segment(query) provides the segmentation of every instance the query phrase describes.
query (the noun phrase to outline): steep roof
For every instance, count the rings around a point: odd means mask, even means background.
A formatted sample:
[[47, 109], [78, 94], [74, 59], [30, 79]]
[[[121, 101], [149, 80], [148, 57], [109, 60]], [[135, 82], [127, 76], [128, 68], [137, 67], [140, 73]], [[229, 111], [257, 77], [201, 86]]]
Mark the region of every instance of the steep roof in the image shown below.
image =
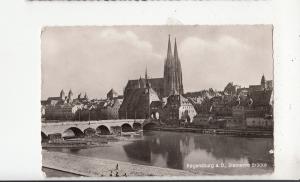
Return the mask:
[[203, 98], [206, 97], [211, 98], [216, 96], [220, 96], [219, 92], [217, 91], [210, 90], [212, 91], [206, 90], [202, 90], [200, 91], [192, 92], [188, 92], [182, 95], [185, 97], [199, 97]]
[[53, 100], [61, 100], [61, 97], [48, 97], [47, 101], [48, 99], [48, 101]]
[[[152, 78], [148, 79], [148, 80], [151, 85], [151, 87], [158, 88], [163, 88], [164, 83], [164, 79], [162, 78]], [[140, 80], [144, 83], [142, 84], [145, 85], [145, 81], [147, 81], [143, 78], [139, 78], [141, 79], [131, 80], [128, 80], [126, 87], [127, 88], [138, 88], [139, 84], [139, 82]]]
[[[189, 99], [186, 98], [181, 95], [179, 95], [180, 99], [180, 104], [182, 105], [188, 103], [190, 103]], [[191, 104], [192, 104], [192, 103], [191, 102]]]
[[118, 95], [118, 94], [113, 88], [106, 94], [109, 95]]
[[272, 90], [265, 90], [261, 91], [254, 91], [250, 94], [250, 98], [253, 100], [253, 104], [251, 105], [256, 106], [265, 106], [270, 105], [272, 93]]
[[144, 89], [142, 88], [138, 88], [134, 89], [129, 93], [125, 96], [122, 104], [120, 108], [120, 110], [128, 108], [127, 109], [129, 110], [131, 108], [135, 109], [134, 108], [138, 107], [138, 103], [140, 99], [140, 98], [143, 94], [144, 93]]
[[45, 106], [46, 105], [48, 104], [48, 101], [46, 100], [41, 100], [41, 105]]
[[105, 101], [100, 101], [97, 106], [99, 108], [104, 108], [106, 103]]
[[262, 90], [263, 89], [261, 85], [249, 85], [249, 90], [255, 91]]
[[63, 99], [62, 101], [61, 97], [48, 97], [47, 102], [46, 100], [47, 104], [55, 105], [59, 103], [62, 104], [63, 103]]
[[163, 88], [164, 84], [164, 79], [162, 78], [150, 78], [152, 79], [148, 79], [151, 84], [151, 87], [158, 87]]
[[[146, 89], [144, 88], [135, 88], [137, 89], [132, 89], [124, 98], [124, 99], [120, 108], [120, 110], [126, 109], [127, 107], [127, 110], [133, 110], [137, 109], [144, 104], [145, 93]], [[156, 94], [156, 92], [152, 89], [150, 87], [150, 91], [148, 91], [152, 94]], [[151, 99], [149, 95], [150, 103], [152, 99]]]

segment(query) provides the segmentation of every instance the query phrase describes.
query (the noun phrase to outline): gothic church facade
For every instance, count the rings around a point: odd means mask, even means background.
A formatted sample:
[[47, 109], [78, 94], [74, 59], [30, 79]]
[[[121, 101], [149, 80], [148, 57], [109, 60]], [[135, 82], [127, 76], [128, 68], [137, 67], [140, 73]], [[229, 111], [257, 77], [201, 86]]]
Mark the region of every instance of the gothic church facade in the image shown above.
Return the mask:
[[176, 39], [175, 38], [174, 50], [174, 54], [173, 54], [169, 35], [167, 52], [167, 56], [164, 61], [164, 69], [163, 78], [148, 78], [147, 68], [145, 74], [145, 78], [141, 78], [134, 80], [128, 80], [127, 84], [124, 90], [124, 100], [119, 110], [119, 118], [123, 119], [128, 118], [148, 118], [150, 115], [150, 106], [151, 102], [156, 101], [160, 101], [165, 98], [171, 95], [177, 94], [181, 95], [184, 92], [182, 80], [182, 72], [180, 60], [178, 55]]
[[171, 45], [170, 36], [169, 34], [167, 53], [167, 56], [164, 62], [164, 71], [163, 78], [146, 78], [141, 78], [133, 80], [129, 80], [124, 90], [124, 96], [128, 94], [133, 90], [139, 88], [145, 88], [147, 82], [151, 83], [151, 88], [158, 94], [159, 98], [162, 98], [170, 96], [168, 95], [178, 94], [182, 94], [184, 93], [182, 77], [182, 72], [181, 63], [178, 55], [176, 39], [175, 37], [174, 52], [174, 54], [173, 54]]

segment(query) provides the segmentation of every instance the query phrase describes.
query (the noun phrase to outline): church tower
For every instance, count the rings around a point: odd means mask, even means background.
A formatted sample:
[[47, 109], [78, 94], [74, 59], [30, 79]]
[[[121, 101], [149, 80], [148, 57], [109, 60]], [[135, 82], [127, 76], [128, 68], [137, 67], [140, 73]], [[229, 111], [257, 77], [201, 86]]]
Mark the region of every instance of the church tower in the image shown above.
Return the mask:
[[88, 100], [89, 99], [86, 92], [85, 91], [84, 99]]
[[264, 74], [261, 79], [261, 85], [264, 90], [266, 87], [266, 80]]
[[73, 102], [73, 93], [71, 89], [70, 89], [68, 94], [68, 98], [70, 103]]
[[175, 78], [176, 88], [179, 94], [183, 94], [184, 90], [183, 89], [182, 76], [182, 72], [180, 60], [178, 55], [176, 39], [175, 37], [174, 53], [175, 70]]
[[171, 48], [170, 35], [169, 36], [168, 43], [167, 56], [164, 63], [164, 96], [168, 96], [170, 94], [171, 86], [172, 88], [171, 82], [172, 82], [171, 78], [172, 80], [172, 75], [170, 75], [171, 69], [172, 69], [171, 64], [171, 63], [173, 59], [172, 50]]
[[173, 57], [170, 39], [170, 34], [169, 36], [168, 45], [167, 58], [165, 59], [164, 68], [164, 96], [167, 97], [170, 95], [177, 94], [183, 94], [182, 74], [181, 65], [180, 60], [178, 56], [177, 46], [176, 39], [175, 40], [174, 51], [174, 55]]
[[149, 88], [151, 87], [151, 83], [149, 81], [147, 69], [147, 68], [146, 66], [145, 75], [145, 84], [146, 88], [150, 89]]
[[65, 98], [65, 93], [63, 89], [62, 89], [60, 93], [60, 97], [63, 101]]

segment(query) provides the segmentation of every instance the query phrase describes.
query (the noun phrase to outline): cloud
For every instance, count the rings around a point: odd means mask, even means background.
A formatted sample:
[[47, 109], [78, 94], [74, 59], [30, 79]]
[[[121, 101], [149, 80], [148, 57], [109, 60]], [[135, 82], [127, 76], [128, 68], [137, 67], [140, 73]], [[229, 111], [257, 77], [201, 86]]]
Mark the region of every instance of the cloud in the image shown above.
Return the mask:
[[[114, 26], [112, 27], [48, 27], [42, 32], [42, 98], [58, 95], [61, 88], [67, 90], [72, 88], [74, 93], [86, 91], [91, 98], [100, 98], [105, 96], [109, 89], [113, 88], [121, 94], [128, 80], [143, 77], [147, 66], [150, 77], [162, 77], [164, 61], [167, 50], [167, 35], [171, 34], [177, 37], [178, 51], [182, 66], [184, 91], [197, 91], [203, 89], [212, 88], [222, 90], [229, 81], [245, 86], [259, 83], [263, 73], [268, 79], [272, 79], [272, 29], [268, 28], [225, 26], [218, 26], [214, 27], [208, 26], [181, 26], [177, 27], [171, 26], [158, 27], [132, 26]], [[174, 39], [171, 46], [174, 48]]]
[[234, 49], [237, 51], [244, 49], [244, 50], [249, 49], [249, 47], [238, 40], [233, 38], [234, 37], [227, 36], [223, 36], [215, 40], [205, 40], [198, 37], [188, 37], [184, 39], [181, 45], [182, 52], [189, 53], [192, 51], [194, 51], [199, 52], [200, 50], [213, 51], [223, 51], [226, 49]]
[[118, 32], [114, 29], [110, 28], [110, 29], [103, 30], [100, 34], [101, 41], [104, 42], [111, 44], [120, 43], [120, 42], [128, 44], [131, 44], [140, 49], [146, 50], [148, 51], [152, 51], [152, 46], [149, 42], [141, 40], [139, 38], [136, 34], [131, 31], [119, 32]]
[[42, 93], [44, 98], [57, 93], [62, 88], [68, 89], [71, 88], [78, 88], [73, 92], [81, 92], [89, 90], [89, 94], [95, 97], [103, 97], [112, 87], [122, 94], [122, 90], [128, 79], [134, 79], [144, 75], [146, 64], [151, 71], [152, 77], [162, 76], [162, 69], [163, 57], [154, 52], [151, 43], [140, 39], [136, 34], [130, 31], [119, 32], [111, 28], [100, 31], [85, 31], [72, 33], [69, 31], [60, 31], [60, 35], [56, 34], [52, 36], [50, 34], [45, 37], [42, 53], [43, 81], [43, 89], [48, 91]]
[[[233, 81], [243, 84], [248, 84], [243, 81], [248, 79], [249, 74], [244, 74], [251, 68], [255, 69], [256, 61], [251, 60], [251, 58], [255, 59], [255, 53], [252, 48], [240, 41], [230, 36], [224, 35], [216, 39], [206, 40], [196, 37], [188, 37], [184, 39], [180, 45], [181, 58], [184, 75], [185, 87], [189, 90], [197, 90], [207, 88], [223, 89], [226, 83]], [[195, 80], [194, 82], [190, 82], [187, 80]], [[256, 79], [260, 78], [253, 78], [252, 80]], [[251, 84], [257, 83], [255, 82]]]

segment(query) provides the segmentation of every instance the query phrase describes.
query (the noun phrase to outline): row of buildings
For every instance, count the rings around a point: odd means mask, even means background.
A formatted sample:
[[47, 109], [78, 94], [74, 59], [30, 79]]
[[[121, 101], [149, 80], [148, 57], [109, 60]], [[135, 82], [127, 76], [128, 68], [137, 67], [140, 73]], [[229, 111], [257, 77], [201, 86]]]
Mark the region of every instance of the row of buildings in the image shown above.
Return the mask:
[[[158, 112], [151, 111], [151, 107], [155, 108], [159, 106], [167, 109], [165, 110], [171, 110], [165, 106], [168, 100], [169, 101], [169, 105], [177, 99], [177, 101], [189, 106], [180, 107], [179, 118], [187, 117], [188, 119], [193, 118], [193, 116], [186, 116], [185, 112], [196, 114], [195, 110], [189, 102], [182, 95], [183, 93], [182, 72], [180, 60], [178, 55], [176, 39], [174, 45], [174, 53], [172, 49], [169, 35], [167, 54], [164, 65], [164, 73], [162, 78], [149, 78], [146, 68], [145, 77], [133, 80], [129, 80], [124, 90], [123, 96], [118, 96], [113, 89], [107, 94], [107, 98], [103, 100], [89, 100], [86, 94], [82, 97], [80, 93], [77, 98], [73, 98], [73, 94], [71, 89], [66, 97], [63, 89], [61, 92], [59, 97], [50, 97], [46, 100], [41, 102], [45, 120], [75, 120], [98, 119], [136, 119], [153, 117], [151, 118], [159, 118], [164, 115]], [[171, 116], [171, 118], [175, 118], [175, 111]], [[192, 112], [185, 111], [190, 108]], [[174, 95], [173, 99], [168, 97]]]
[[176, 38], [174, 45], [174, 51], [172, 51], [170, 36], [169, 37], [166, 58], [164, 62], [164, 70], [162, 78], [150, 78], [146, 69], [144, 78], [140, 78], [128, 81], [122, 96], [119, 96], [112, 88], [107, 94], [106, 99], [94, 99], [90, 100], [85, 93], [83, 97], [80, 93], [76, 99], [74, 98], [71, 89], [66, 96], [62, 89], [59, 97], [50, 97], [46, 100], [42, 102], [42, 115], [46, 121], [53, 120], [80, 120], [125, 119], [143, 119], [150, 118], [154, 120], [158, 120], [167, 125], [180, 125], [182, 124], [197, 127], [204, 127], [208, 128], [215, 127], [228, 127], [233, 128], [254, 127], [271, 128], [273, 125], [273, 95], [273, 84], [272, 80], [266, 80], [263, 74], [260, 84], [247, 87], [242, 87], [231, 82], [226, 85], [223, 91], [216, 91], [212, 89], [195, 92], [184, 93], [181, 65], [177, 49]]
[[208, 128], [212, 127], [241, 128], [247, 128], [251, 127], [256, 128], [266, 128], [273, 129], [273, 85], [271, 80], [266, 81], [263, 75], [261, 79], [261, 84], [257, 85], [251, 85], [246, 88], [241, 88], [240, 86], [234, 85], [230, 83], [225, 87], [224, 91], [216, 93], [214, 97], [208, 98], [203, 99], [200, 103], [195, 103], [198, 114], [194, 119], [194, 125]]
[[118, 112], [123, 100], [123, 97], [118, 95], [112, 88], [107, 94], [106, 99], [94, 99], [90, 100], [86, 93], [82, 98], [82, 94], [79, 94], [77, 98], [73, 99], [72, 96], [72, 91], [70, 89], [68, 96], [64, 97], [64, 91], [62, 90], [59, 97], [50, 97], [46, 100], [42, 101], [42, 118], [46, 121], [50, 122], [51, 121], [63, 120], [82, 121], [92, 120], [115, 119], [119, 118]]

